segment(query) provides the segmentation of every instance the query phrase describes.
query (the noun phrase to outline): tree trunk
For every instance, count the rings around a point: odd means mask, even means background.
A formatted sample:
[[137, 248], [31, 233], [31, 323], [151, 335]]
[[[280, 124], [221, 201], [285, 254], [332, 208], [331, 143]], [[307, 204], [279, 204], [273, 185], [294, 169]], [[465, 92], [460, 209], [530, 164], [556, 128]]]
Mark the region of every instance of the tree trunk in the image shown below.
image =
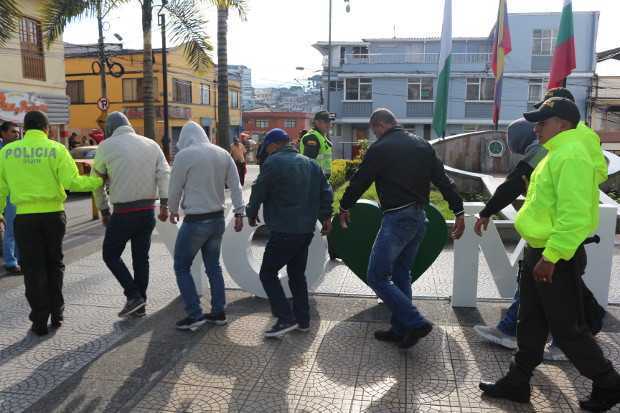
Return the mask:
[[229, 151], [230, 143], [230, 138], [229, 134], [230, 128], [230, 123], [228, 99], [228, 78], [227, 55], [227, 29], [228, 7], [218, 8], [218, 98], [218, 103], [217, 143], [223, 148]]
[[143, 0], [142, 5], [143, 54], [143, 84], [144, 124], [144, 136], [152, 139], [156, 139], [156, 133], [155, 124], [156, 118], [154, 102], [153, 85], [154, 79], [152, 53], [152, 36], [151, 32], [152, 26], [152, 0]]

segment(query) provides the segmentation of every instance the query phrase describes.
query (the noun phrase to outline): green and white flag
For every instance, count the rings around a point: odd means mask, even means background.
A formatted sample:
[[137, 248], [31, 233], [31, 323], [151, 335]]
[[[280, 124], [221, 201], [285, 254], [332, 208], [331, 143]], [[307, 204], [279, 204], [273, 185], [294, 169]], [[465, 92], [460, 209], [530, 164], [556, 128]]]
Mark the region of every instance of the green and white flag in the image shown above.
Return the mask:
[[444, 137], [446, 132], [448, 101], [448, 95], [450, 71], [452, 48], [452, 13], [451, 0], [445, 0], [444, 9], [444, 18], [442, 28], [440, 56], [439, 59], [439, 72], [437, 84], [437, 88], [433, 118], [433, 128], [438, 136]]

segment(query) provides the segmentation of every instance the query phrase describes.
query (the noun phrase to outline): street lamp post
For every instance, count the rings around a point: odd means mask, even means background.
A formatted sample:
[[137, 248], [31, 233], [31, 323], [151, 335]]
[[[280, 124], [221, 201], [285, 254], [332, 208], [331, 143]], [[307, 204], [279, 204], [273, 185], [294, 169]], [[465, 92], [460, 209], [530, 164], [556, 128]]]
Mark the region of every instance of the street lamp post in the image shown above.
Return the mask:
[[[326, 108], [329, 113], [331, 113], [330, 100], [331, 74], [332, 68], [332, 0], [329, 0], [329, 22], [328, 45], [328, 63], [327, 86], [327, 106]], [[350, 11], [350, 0], [344, 0], [346, 7], [346, 12], [349, 13]]]

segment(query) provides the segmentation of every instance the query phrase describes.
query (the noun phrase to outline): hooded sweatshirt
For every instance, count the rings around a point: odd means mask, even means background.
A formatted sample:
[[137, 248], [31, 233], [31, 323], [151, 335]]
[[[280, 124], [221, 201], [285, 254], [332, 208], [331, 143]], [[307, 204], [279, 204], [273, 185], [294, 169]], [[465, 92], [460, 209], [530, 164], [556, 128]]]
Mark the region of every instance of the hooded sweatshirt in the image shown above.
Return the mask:
[[106, 139], [97, 147], [92, 173], [108, 176], [107, 185], [109, 189], [109, 197], [105, 190], [101, 188], [95, 192], [95, 200], [98, 208], [104, 212], [110, 209], [109, 200], [113, 203], [116, 212], [124, 212], [152, 208], [156, 199], [160, 198], [162, 204], [167, 203], [170, 168], [160, 147], [156, 142], [140, 135], [136, 134], [123, 113], [115, 112], [108, 116], [106, 123]]
[[169, 207], [171, 213], [178, 213], [180, 204], [186, 215], [193, 215], [206, 214], [224, 211], [225, 205], [225, 184], [231, 189], [231, 196], [235, 213], [242, 214], [245, 208], [237, 169], [233, 159], [227, 151], [215, 145], [211, 144], [203, 128], [195, 122], [190, 121], [182, 128], [177, 146], [179, 150], [175, 157], [171, 174], [169, 193]]

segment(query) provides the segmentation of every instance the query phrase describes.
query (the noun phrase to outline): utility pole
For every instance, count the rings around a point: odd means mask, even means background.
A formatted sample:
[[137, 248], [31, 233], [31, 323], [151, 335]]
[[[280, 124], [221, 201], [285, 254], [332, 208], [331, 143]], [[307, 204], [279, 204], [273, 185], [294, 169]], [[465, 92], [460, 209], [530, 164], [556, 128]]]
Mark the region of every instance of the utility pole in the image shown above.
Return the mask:
[[162, 0], [162, 4], [158, 13], [161, 30], [162, 46], [162, 65], [163, 87], [163, 115], [164, 129], [162, 141], [163, 151], [167, 159], [170, 160], [170, 149], [169, 126], [169, 115], [168, 92], [168, 79], [167, 56], [166, 31], [166, 17], [163, 11], [167, 4], [167, 0]]
[[[106, 66], [105, 63], [105, 48], [103, 30], [103, 17], [102, 4], [103, 0], [97, 0], [96, 6], [97, 10], [98, 34], [99, 34], [98, 45], [99, 52], [100, 76], [101, 98], [107, 98], [106, 72], [105, 71]], [[97, 119], [98, 126], [104, 131], [103, 123], [104, 124], [107, 113], [106, 111], [102, 111], [101, 115]]]
[[332, 60], [332, 0], [329, 0], [329, 23], [328, 46], [328, 65], [327, 86], [326, 90], [327, 96], [327, 112], [331, 113], [330, 108], [330, 99], [331, 95], [330, 91], [331, 85]]

